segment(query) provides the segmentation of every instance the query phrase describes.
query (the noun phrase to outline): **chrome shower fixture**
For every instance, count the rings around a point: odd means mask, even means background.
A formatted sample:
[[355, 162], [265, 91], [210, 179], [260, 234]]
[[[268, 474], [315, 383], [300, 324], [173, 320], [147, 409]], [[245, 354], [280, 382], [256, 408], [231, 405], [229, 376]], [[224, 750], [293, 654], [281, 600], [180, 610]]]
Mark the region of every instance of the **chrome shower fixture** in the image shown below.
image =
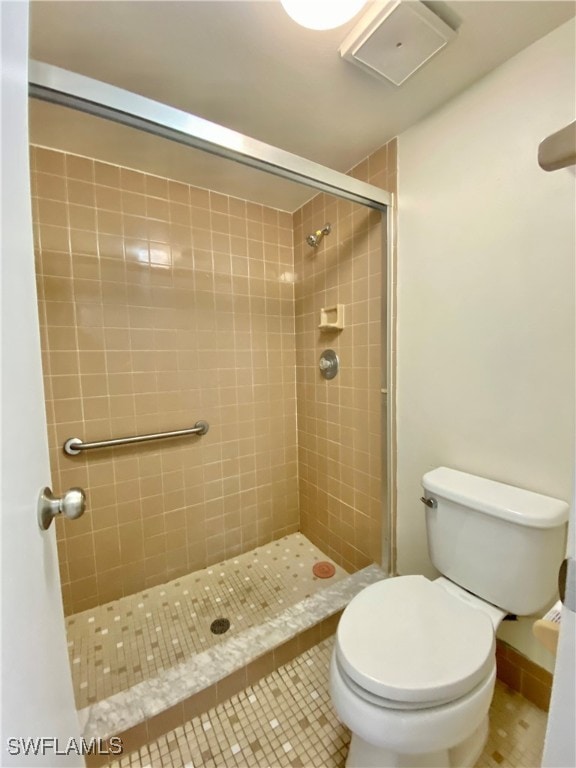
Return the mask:
[[323, 228], [314, 232], [314, 233], [307, 236], [306, 241], [311, 247], [316, 248], [319, 246], [324, 236], [330, 234], [331, 230], [331, 226], [328, 222]]

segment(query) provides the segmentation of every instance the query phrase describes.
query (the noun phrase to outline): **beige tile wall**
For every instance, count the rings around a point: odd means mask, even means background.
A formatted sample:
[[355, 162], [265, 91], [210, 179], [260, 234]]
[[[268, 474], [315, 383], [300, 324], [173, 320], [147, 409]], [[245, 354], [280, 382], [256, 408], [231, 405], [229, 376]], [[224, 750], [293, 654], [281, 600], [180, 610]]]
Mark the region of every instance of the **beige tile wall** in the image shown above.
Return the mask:
[[[89, 511], [80, 521], [58, 521], [58, 540], [66, 612], [75, 612], [170, 579], [299, 529], [350, 571], [381, 559], [382, 525], [383, 358], [382, 349], [383, 235], [379, 213], [321, 194], [293, 215], [158, 177], [34, 146], [31, 155], [40, 314], [54, 491], [80, 484], [88, 493]], [[68, 458], [61, 444], [71, 435], [87, 440], [182, 428], [201, 418], [210, 421], [210, 432], [205, 437], [105, 450]], [[350, 175], [396, 192], [396, 142], [392, 141], [355, 168]], [[319, 308], [343, 302], [347, 327], [340, 333], [319, 333]], [[320, 379], [316, 362], [322, 349], [332, 347], [341, 355], [342, 371], [332, 383]], [[305, 245], [305, 236], [330, 220], [333, 230], [316, 252]], [[296, 393], [298, 397], [298, 435], [296, 431]]]
[[[386, 496], [382, 466], [385, 431], [386, 400], [380, 389], [386, 386], [385, 355], [386, 332], [383, 326], [383, 298], [386, 294], [385, 252], [382, 246], [385, 233], [379, 213], [320, 193], [294, 215], [294, 250], [296, 281], [296, 344], [300, 519], [302, 532], [346, 569], [353, 570], [382, 559], [383, 517], [390, 512], [382, 507]], [[396, 189], [396, 143], [394, 139], [353, 169], [351, 175], [395, 193]], [[345, 309], [345, 328], [341, 331], [319, 331], [320, 309], [342, 303]], [[341, 370], [335, 379], [327, 381], [321, 377], [318, 366], [319, 354], [326, 348], [333, 348], [340, 358]], [[322, 227], [328, 221], [333, 229], [316, 250], [305, 243], [306, 235]]]
[[[293, 270], [292, 217], [287, 213], [86, 158], [34, 147], [32, 151], [33, 205], [48, 423], [54, 491], [58, 493], [76, 484], [86, 489], [90, 509], [77, 521], [58, 520], [57, 531], [66, 612], [75, 612], [176, 577], [298, 530], [294, 306], [293, 285], [281, 276]], [[101, 450], [71, 458], [63, 453], [61, 444], [72, 435], [87, 441], [191, 426], [199, 418], [211, 423], [207, 436]]]

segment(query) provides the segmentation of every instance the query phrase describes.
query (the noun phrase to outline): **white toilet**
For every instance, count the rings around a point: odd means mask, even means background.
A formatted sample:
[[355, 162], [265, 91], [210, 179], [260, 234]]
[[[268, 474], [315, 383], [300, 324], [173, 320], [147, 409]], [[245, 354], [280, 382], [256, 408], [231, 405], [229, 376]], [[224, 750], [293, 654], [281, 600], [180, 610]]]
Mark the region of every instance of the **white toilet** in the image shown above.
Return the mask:
[[558, 568], [564, 556], [568, 505], [562, 501], [447, 468], [437, 468], [424, 476], [428, 545], [432, 562], [443, 576], [433, 581], [421, 576], [402, 576], [381, 581], [364, 589], [348, 605], [339, 622], [330, 672], [331, 697], [337, 714], [353, 733], [346, 768], [466, 768], [476, 763], [488, 735], [488, 714], [496, 678], [495, 631], [506, 614], [527, 615], [541, 610], [555, 596]]

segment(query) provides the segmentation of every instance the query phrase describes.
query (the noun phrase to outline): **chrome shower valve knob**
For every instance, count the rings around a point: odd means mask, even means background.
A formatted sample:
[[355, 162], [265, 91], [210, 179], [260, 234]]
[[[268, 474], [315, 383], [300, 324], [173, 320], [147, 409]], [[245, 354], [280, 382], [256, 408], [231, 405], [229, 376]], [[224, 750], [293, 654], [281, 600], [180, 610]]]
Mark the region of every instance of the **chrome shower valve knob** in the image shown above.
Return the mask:
[[329, 380], [334, 378], [337, 374], [339, 369], [339, 359], [334, 350], [330, 349], [322, 351], [318, 364], [322, 377]]
[[86, 507], [86, 496], [84, 490], [78, 487], [74, 487], [65, 492], [63, 496], [59, 498], [54, 496], [50, 487], [45, 487], [41, 492], [38, 500], [37, 515], [39, 526], [41, 530], [47, 530], [56, 516], [62, 515], [71, 520], [79, 518], [84, 514]]

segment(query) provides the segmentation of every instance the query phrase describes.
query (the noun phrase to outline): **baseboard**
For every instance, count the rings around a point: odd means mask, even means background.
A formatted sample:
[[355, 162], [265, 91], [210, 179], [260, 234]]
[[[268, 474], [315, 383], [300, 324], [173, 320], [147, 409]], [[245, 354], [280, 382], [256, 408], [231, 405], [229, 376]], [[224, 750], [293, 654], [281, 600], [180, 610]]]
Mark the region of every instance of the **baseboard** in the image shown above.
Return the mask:
[[497, 665], [497, 677], [506, 685], [523, 696], [542, 710], [548, 711], [549, 707], [552, 685], [553, 675], [498, 638], [496, 651]]

